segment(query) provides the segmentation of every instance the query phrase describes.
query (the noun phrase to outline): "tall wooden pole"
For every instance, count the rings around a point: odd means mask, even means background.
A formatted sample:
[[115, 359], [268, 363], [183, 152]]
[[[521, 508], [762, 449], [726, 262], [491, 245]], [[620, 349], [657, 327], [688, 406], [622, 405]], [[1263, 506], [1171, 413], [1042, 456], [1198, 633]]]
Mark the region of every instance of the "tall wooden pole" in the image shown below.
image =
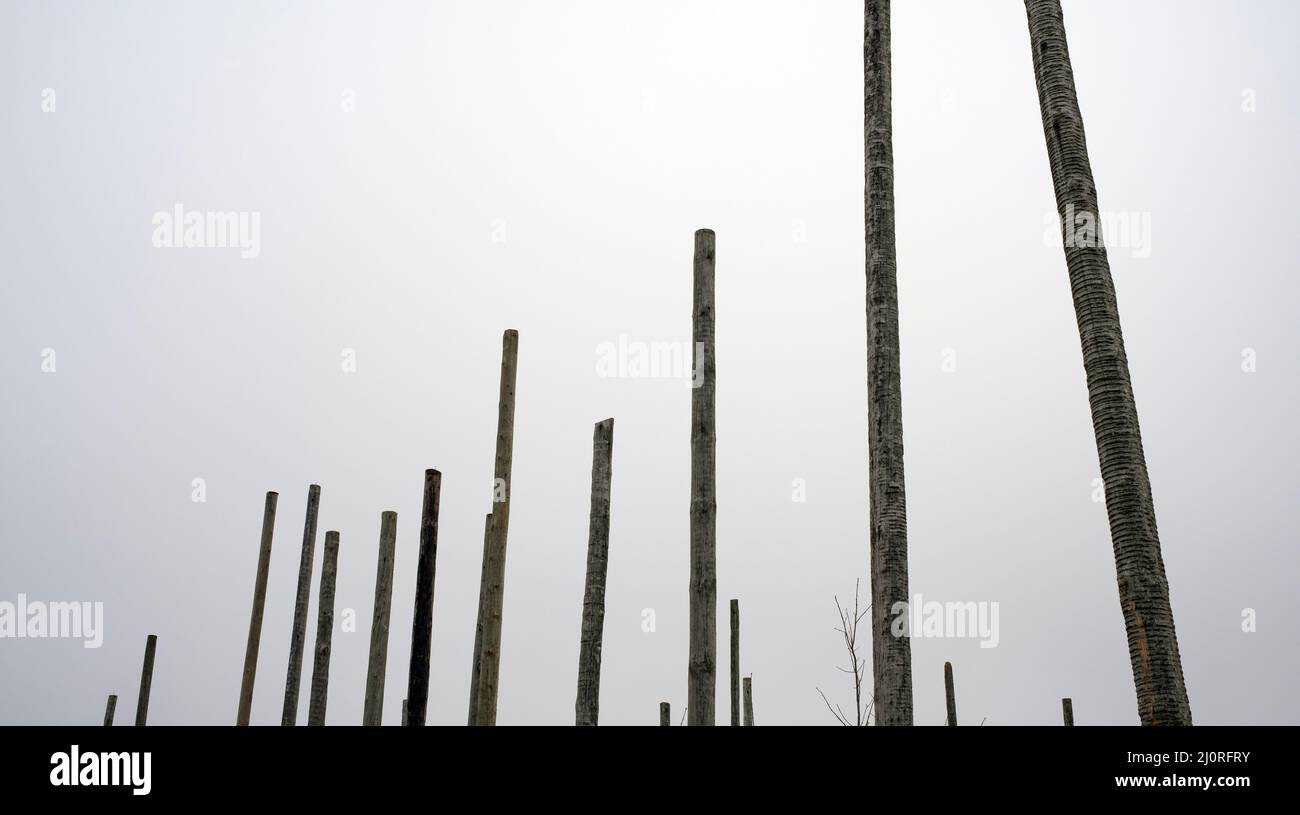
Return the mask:
[[295, 726], [301, 682], [301, 673], [309, 605], [320, 494], [320, 485], [312, 484], [309, 488], [299, 573], [295, 603], [294, 616], [281, 726]]
[[715, 722], [716, 668], [716, 627], [715, 370], [714, 281], [715, 259], [715, 233], [709, 229], [696, 230], [693, 264], [694, 271], [692, 370], [689, 624], [689, 645], [687, 710], [688, 724], [712, 726]]
[[265, 603], [278, 492], [271, 491], [266, 493], [259, 554], [255, 585], [237, 715], [237, 726], [247, 726], [249, 722]]
[[391, 609], [391, 600], [394, 569], [397, 512], [385, 511], [382, 516], [368, 667], [362, 725], [379, 726], [382, 720]]
[[957, 726], [957, 721], [953, 673], [952, 667], [950, 662], [945, 662], [944, 669], [947, 718], [946, 724], [949, 726]]
[[741, 680], [739, 672], [739, 649], [740, 643], [738, 599], [730, 599], [730, 679], [731, 701], [730, 710], [731, 718], [730, 722], [731, 726], [739, 726], [741, 722]]
[[433, 613], [441, 476], [437, 469], [425, 470], [413, 624], [407, 695], [403, 713], [403, 725], [424, 726], [426, 719], [430, 669]]
[[505, 568], [509, 519], [513, 485], [511, 481], [518, 343], [518, 332], [512, 328], [504, 332], [500, 380], [495, 466], [493, 515], [490, 537], [490, 553], [486, 600], [481, 611], [483, 622], [478, 689], [478, 702], [475, 725], [494, 726], [496, 722], [501, 648]]
[[670, 702], [660, 702], [660, 726], [671, 726], [670, 715]]
[[142, 669], [136, 713], [135, 725], [141, 727], [146, 725], [147, 716], [155, 658], [157, 636], [153, 634], [148, 634]]
[[1074, 726], [1074, 722], [1071, 698], [1062, 698], [1062, 704], [1063, 718], [1065, 726]]
[[472, 668], [469, 697], [468, 726], [476, 726], [477, 720], [479, 679], [481, 671], [481, 650], [483, 634], [484, 608], [488, 591], [488, 576], [490, 572], [492, 514], [488, 513], [485, 518], [483, 552], [481, 563], [480, 585], [478, 611], [472, 657]]
[[614, 420], [610, 418], [595, 424], [593, 435], [593, 453], [586, 576], [581, 628], [575, 713], [577, 726], [594, 726], [598, 725], [599, 693], [608, 557], [610, 518], [612, 466], [612, 443]]
[[308, 726], [321, 726], [325, 725], [334, 615], [337, 569], [340, 537], [338, 531], [327, 531], [325, 536], [324, 555], [319, 591], [316, 639], [309, 703]]
[[108, 696], [106, 709], [104, 717], [103, 726], [112, 726], [114, 718], [115, 710], [118, 696], [113, 693]]
[[752, 677], [745, 677], [743, 680], [744, 704], [744, 726], [754, 726], [754, 721], [752, 690]]

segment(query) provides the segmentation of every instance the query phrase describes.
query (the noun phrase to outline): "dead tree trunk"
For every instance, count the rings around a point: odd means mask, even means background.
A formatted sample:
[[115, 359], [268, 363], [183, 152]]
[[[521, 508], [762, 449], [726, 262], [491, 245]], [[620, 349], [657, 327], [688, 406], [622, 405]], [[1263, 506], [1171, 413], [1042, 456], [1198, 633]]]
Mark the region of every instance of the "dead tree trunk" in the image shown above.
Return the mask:
[[1074, 722], [1071, 698], [1062, 698], [1062, 706], [1064, 726], [1074, 726]]
[[332, 640], [339, 543], [339, 532], [327, 531], [325, 537], [324, 556], [319, 590], [317, 631], [309, 705], [308, 726], [321, 726], [325, 725]]
[[670, 703], [666, 702], [660, 702], [660, 726], [671, 726], [670, 717]]
[[392, 585], [394, 570], [397, 512], [387, 511], [381, 515], [381, 528], [368, 667], [362, 725], [367, 726], [379, 726], [382, 720], [391, 606]]
[[494, 487], [494, 506], [490, 538], [491, 548], [486, 601], [482, 610], [483, 623], [476, 718], [475, 725], [492, 726], [496, 723], [501, 648], [505, 566], [512, 486], [511, 481], [518, 342], [518, 332], [511, 329], [504, 332], [499, 395]]
[[147, 638], [139, 690], [135, 723], [137, 727], [145, 726], [146, 722], [151, 689], [152, 677], [154, 666], [157, 639], [156, 635], [150, 634]]
[[249, 722], [265, 603], [278, 492], [271, 491], [266, 493], [258, 563], [250, 622], [237, 715], [237, 726], [247, 726]]
[[428, 469], [425, 473], [413, 625], [407, 695], [403, 712], [403, 725], [424, 726], [426, 720], [430, 670], [432, 625], [436, 564], [441, 475], [437, 469]]
[[312, 484], [309, 488], [295, 607], [281, 726], [295, 726], [301, 682], [301, 672], [309, 605], [320, 494], [320, 485]]
[[593, 433], [593, 455], [589, 520], [589, 537], [584, 597], [580, 636], [580, 648], [575, 709], [575, 726], [596, 726], [598, 722], [600, 673], [601, 664], [610, 520], [612, 465], [612, 440], [614, 420], [610, 418], [596, 424]]
[[947, 720], [946, 724], [949, 726], [957, 726], [957, 719], [955, 701], [954, 681], [952, 667], [950, 662], [945, 662], [944, 671], [947, 714]]
[[490, 542], [491, 536], [492, 516], [489, 512], [485, 518], [483, 551], [481, 570], [479, 600], [472, 659], [472, 668], [469, 697], [468, 726], [475, 726], [477, 721], [479, 679], [481, 671], [481, 651], [483, 634], [484, 608], [488, 590], [488, 576], [490, 572], [491, 548]]
[[103, 726], [112, 726], [113, 722], [117, 700], [117, 695], [111, 694], [108, 696], [106, 709], [104, 717]]
[[740, 691], [741, 679], [739, 673], [739, 622], [738, 599], [730, 599], [730, 680], [731, 700], [730, 711], [731, 717], [730, 726], [739, 726], [741, 721], [741, 704]]
[[743, 681], [744, 701], [744, 726], [754, 726], [754, 720], [752, 694], [752, 677], [745, 677]]
[[692, 409], [691, 422], [690, 585], [689, 600], [689, 645], [687, 714], [689, 725], [715, 725], [716, 663], [716, 620], [715, 377], [715, 331], [714, 308], [715, 233], [707, 228], [695, 232], [694, 256]]

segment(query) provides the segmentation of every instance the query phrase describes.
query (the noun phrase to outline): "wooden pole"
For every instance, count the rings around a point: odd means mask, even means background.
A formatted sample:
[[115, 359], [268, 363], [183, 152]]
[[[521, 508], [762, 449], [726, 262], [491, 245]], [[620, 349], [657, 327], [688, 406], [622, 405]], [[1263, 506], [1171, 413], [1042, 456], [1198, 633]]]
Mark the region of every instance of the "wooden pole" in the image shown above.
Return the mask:
[[612, 466], [612, 444], [614, 420], [610, 418], [595, 424], [593, 435], [593, 460], [592, 464], [587, 565], [581, 628], [575, 713], [577, 726], [597, 726], [598, 720], [600, 673], [602, 651], [610, 519]]
[[731, 718], [730, 722], [731, 726], [739, 726], [741, 719], [741, 702], [740, 693], [741, 679], [739, 673], [739, 620], [738, 599], [730, 599], [730, 675], [731, 703], [730, 710]]
[[946, 699], [947, 717], [946, 725], [950, 726], [957, 726], [957, 719], [955, 701], [954, 681], [952, 667], [950, 662], [945, 662], [944, 669]]
[[490, 537], [491, 533], [492, 516], [489, 512], [485, 518], [483, 552], [481, 567], [479, 602], [472, 658], [472, 669], [469, 698], [468, 726], [476, 726], [477, 720], [479, 679], [481, 671], [481, 652], [483, 629], [484, 609], [488, 588], [489, 563], [491, 555]]
[[317, 632], [309, 703], [308, 726], [323, 726], [325, 722], [332, 640], [338, 557], [340, 537], [338, 531], [327, 531], [325, 537], [324, 556], [319, 591]]
[[111, 694], [108, 696], [106, 709], [104, 717], [103, 726], [112, 726], [113, 722], [117, 700], [117, 695]]
[[1064, 726], [1074, 726], [1074, 722], [1071, 698], [1062, 698], [1062, 706]]
[[670, 715], [670, 702], [660, 702], [660, 726], [671, 726]]
[[309, 488], [299, 573], [295, 603], [294, 616], [281, 726], [295, 726], [301, 682], [301, 672], [309, 605], [320, 494], [320, 485], [312, 484]]
[[407, 696], [405, 700], [402, 723], [411, 726], [424, 726], [426, 720], [430, 670], [432, 627], [441, 477], [439, 470], [429, 468], [425, 473], [415, 596], [415, 608], [413, 622]]
[[715, 260], [715, 233], [707, 228], [695, 232], [694, 269], [692, 372], [690, 545], [689, 640], [687, 717], [689, 725], [714, 725], [716, 684], [716, 617], [715, 380], [714, 278]]
[[367, 726], [379, 726], [382, 720], [391, 609], [392, 585], [394, 570], [397, 512], [386, 511], [381, 514], [381, 528], [368, 667], [362, 725]]
[[264, 611], [274, 525], [278, 493], [271, 491], [266, 493], [258, 563], [250, 622], [237, 716], [237, 726], [247, 726], [249, 722]]
[[476, 721], [477, 726], [494, 726], [496, 722], [501, 648], [505, 566], [512, 486], [511, 480], [518, 342], [518, 332], [512, 328], [504, 332], [500, 380], [495, 465], [493, 517], [490, 538], [491, 549], [486, 600], [481, 611], [483, 621]]
[[141, 727], [146, 725], [147, 716], [155, 658], [157, 636], [153, 634], [148, 634], [143, 663], [137, 707], [135, 725]]
[[743, 680], [744, 702], [744, 726], [754, 726], [754, 720], [752, 694], [752, 677], [745, 677]]

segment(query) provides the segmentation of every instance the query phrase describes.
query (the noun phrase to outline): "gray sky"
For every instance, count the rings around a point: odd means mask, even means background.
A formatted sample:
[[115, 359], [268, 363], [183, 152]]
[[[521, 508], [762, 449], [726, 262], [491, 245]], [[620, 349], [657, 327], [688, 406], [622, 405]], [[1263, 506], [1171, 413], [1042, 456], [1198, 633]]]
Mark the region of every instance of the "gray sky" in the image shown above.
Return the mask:
[[[592, 423], [615, 416], [612, 527], [600, 721], [652, 725], [665, 699], [680, 717], [686, 686], [690, 394], [681, 380], [596, 375], [602, 342], [690, 342], [692, 231], [717, 230], [719, 645], [726, 645], [726, 600], [740, 598], [743, 673], [752, 675], [759, 724], [832, 723], [815, 688], [850, 704], [832, 596], [848, 597], [867, 570], [861, 2], [21, 3], [0, 1], [0, 242], [5, 246], [0, 298], [0, 599], [103, 601], [106, 637], [97, 651], [72, 640], [0, 639], [0, 723], [93, 723], [116, 692], [119, 723], [131, 721], [146, 633], [159, 634], [151, 724], [234, 722], [265, 490], [281, 492], [253, 723], [279, 722], [307, 484], [322, 484], [320, 529], [342, 532], [337, 610], [356, 609], [357, 631], [335, 631], [329, 723], [360, 723], [380, 511], [400, 513], [385, 721], [396, 724], [405, 686], [423, 468], [444, 472], [429, 723], [465, 721], [484, 517], [490, 503], [501, 330], [520, 330], [517, 422], [499, 723], [572, 723], [586, 539]], [[1053, 724], [1071, 695], [1078, 724], [1138, 722], [1103, 503], [1092, 500], [1098, 467], [1062, 248], [1043, 234], [1054, 205], [1021, 1], [895, 3], [893, 30], [898, 259], [912, 592], [931, 600], [999, 603], [999, 643], [923, 638], [912, 643], [917, 724], [943, 723], [942, 662], [952, 660], [962, 724]], [[1069, 0], [1065, 18], [1101, 207], [1151, 229], [1111, 254], [1190, 699], [1196, 723], [1300, 723], [1290, 679], [1300, 667], [1297, 530], [1300, 501], [1295, 225], [1299, 6], [1290, 2]], [[244, 260], [236, 248], [154, 248], [152, 218], [176, 207], [259, 213], [260, 254]], [[726, 721], [727, 673], [720, 661], [717, 714]], [[317, 556], [307, 643], [315, 642]], [[1258, 631], [1241, 631], [1245, 608], [1256, 610]], [[192, 501], [193, 479], [205, 479], [207, 501]], [[356, 373], [342, 371], [343, 349], [355, 350]]]

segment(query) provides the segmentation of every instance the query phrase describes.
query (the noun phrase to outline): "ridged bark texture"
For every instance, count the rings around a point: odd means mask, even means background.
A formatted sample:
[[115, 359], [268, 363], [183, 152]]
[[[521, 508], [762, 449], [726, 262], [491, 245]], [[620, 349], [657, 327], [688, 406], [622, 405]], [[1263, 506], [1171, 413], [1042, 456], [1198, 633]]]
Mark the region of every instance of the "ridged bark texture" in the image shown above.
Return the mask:
[[391, 599], [394, 570], [397, 512], [387, 511], [382, 513], [380, 539], [366, 687], [362, 725], [367, 726], [381, 726], [386, 676], [386, 668], [391, 612]]
[[692, 389], [689, 616], [689, 640], [687, 720], [691, 726], [711, 726], [715, 724], [716, 660], [716, 619], [715, 376], [714, 272], [715, 268], [715, 233], [707, 228], [695, 232], [693, 318], [693, 381], [701, 383]]
[[913, 725], [913, 704], [910, 639], [906, 635], [895, 637], [890, 630], [897, 603], [908, 603], [908, 566], [896, 258], [891, 94], [890, 7], [888, 0], [865, 1], [864, 42], [865, 217], [868, 414], [873, 677], [876, 721], [877, 725]]
[[428, 469], [425, 473], [413, 620], [407, 694], [403, 707], [402, 724], [408, 726], [424, 726], [426, 721], [430, 671], [433, 614], [441, 476], [437, 469]]
[[599, 693], [608, 556], [612, 469], [612, 442], [614, 423], [612, 417], [596, 424], [593, 433], [593, 457], [591, 481], [588, 552], [580, 639], [575, 720], [576, 726], [594, 726], [598, 725]]
[[327, 531], [325, 537], [324, 552], [318, 602], [318, 617], [312, 679], [309, 701], [308, 726], [321, 726], [325, 725], [332, 640], [339, 545], [340, 537], [338, 531]]
[[282, 713], [282, 726], [295, 726], [301, 682], [301, 672], [309, 605], [320, 494], [320, 486], [312, 484], [309, 488], [296, 597], [284, 702]]
[[[1116, 295], [1101, 234], [1097, 195], [1090, 167], [1059, 0], [1026, 0], [1032, 55], [1044, 129], [1073, 300], [1076, 313], [1116, 566], [1120, 601], [1125, 622], [1140, 719], [1143, 725], [1192, 725], [1192, 719], [1182, 669], [1136, 408], [1118, 313]], [[1097, 226], [1096, 241], [1072, 241], [1076, 222], [1089, 216]]]
[[237, 726], [247, 726], [249, 722], [264, 611], [278, 492], [266, 492], [258, 562], [255, 585], [237, 715]]

